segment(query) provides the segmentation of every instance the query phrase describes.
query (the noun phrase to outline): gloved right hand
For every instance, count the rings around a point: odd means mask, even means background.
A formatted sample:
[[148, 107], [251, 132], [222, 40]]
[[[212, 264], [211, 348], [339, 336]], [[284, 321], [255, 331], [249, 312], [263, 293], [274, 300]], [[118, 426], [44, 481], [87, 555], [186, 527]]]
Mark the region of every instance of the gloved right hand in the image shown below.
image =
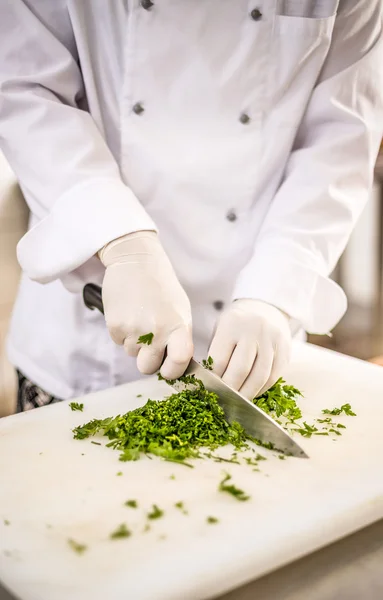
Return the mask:
[[[166, 348], [168, 354], [161, 368], [161, 375], [167, 379], [174, 379], [183, 375], [193, 354], [191, 307], [187, 296], [180, 284], [169, 260], [155, 232], [143, 231], [130, 234], [109, 243], [99, 252], [99, 257], [106, 268], [102, 289], [105, 318], [111, 336], [115, 343], [123, 345], [128, 355], [137, 358], [138, 369], [144, 374], [152, 374], [160, 368]], [[153, 332], [153, 339], [150, 345], [138, 343], [139, 337]]]

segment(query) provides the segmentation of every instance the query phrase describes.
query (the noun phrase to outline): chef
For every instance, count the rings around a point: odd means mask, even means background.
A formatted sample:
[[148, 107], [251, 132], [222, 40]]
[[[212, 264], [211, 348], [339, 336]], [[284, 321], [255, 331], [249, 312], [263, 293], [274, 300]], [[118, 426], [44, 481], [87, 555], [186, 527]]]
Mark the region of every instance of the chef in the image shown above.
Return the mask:
[[[3, 0], [0, 10], [0, 146], [18, 178], [30, 210], [30, 228], [17, 247], [23, 274], [9, 336], [8, 355], [19, 372], [19, 411], [113, 386], [160, 370], [165, 378], [181, 376], [194, 352], [197, 359], [212, 355], [215, 373], [249, 398], [262, 393], [274, 383], [288, 363], [292, 336], [298, 330], [328, 334], [346, 311], [345, 293], [329, 277], [370, 194], [373, 169], [383, 131], [383, 69], [381, 0], [53, 0]], [[84, 307], [81, 292], [87, 282], [102, 284], [105, 317]], [[138, 343], [138, 337], [153, 334], [152, 344]]]

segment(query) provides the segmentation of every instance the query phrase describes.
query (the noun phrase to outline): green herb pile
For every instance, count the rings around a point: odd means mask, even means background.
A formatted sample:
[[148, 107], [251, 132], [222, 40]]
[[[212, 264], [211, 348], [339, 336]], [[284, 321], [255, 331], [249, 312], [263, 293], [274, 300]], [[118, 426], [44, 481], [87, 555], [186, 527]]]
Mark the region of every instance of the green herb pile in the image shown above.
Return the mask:
[[[314, 435], [319, 436], [328, 436], [331, 434], [338, 436], [342, 435], [340, 429], [346, 429], [345, 425], [335, 422], [329, 417], [322, 419], [318, 418], [314, 420], [319, 424], [320, 428], [313, 424], [311, 425], [306, 422], [298, 422], [302, 417], [302, 413], [296, 401], [302, 398], [302, 394], [295, 386], [287, 385], [281, 377], [270, 389], [261, 396], [253, 400], [256, 405], [280, 424], [291, 434], [298, 433], [306, 438], [310, 438]], [[357, 416], [352, 410], [351, 405], [347, 403], [338, 408], [321, 410], [323, 414], [337, 416], [343, 413], [348, 416]]]
[[214, 393], [208, 392], [201, 382], [190, 376], [186, 383], [193, 383], [193, 387], [188, 388], [161, 401], [148, 400], [146, 404], [121, 416], [99, 420], [93, 420], [73, 430], [75, 439], [84, 439], [97, 434], [101, 434], [110, 440], [107, 446], [121, 451], [120, 461], [138, 460], [142, 454], [153, 454], [168, 460], [185, 464], [185, 459], [201, 457], [199, 448], [207, 448], [212, 450], [231, 443], [236, 449], [245, 449], [248, 437], [242, 427], [237, 423], [228, 423]]
[[303, 394], [296, 388], [290, 385], [287, 385], [281, 377], [273, 386], [260, 397], [253, 400], [254, 404], [267, 413], [278, 418], [282, 416], [290, 421], [294, 421], [302, 417], [302, 413], [296, 402]]

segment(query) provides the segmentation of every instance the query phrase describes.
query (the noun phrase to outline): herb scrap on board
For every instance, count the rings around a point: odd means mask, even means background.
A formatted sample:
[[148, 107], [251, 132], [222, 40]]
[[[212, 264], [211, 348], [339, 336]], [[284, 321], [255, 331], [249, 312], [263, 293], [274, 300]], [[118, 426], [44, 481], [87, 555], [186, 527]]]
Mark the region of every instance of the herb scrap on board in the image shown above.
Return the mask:
[[151, 511], [147, 514], [147, 518], [151, 520], [154, 520], [160, 518], [164, 515], [164, 511], [160, 509], [157, 505], [153, 504]]
[[71, 537], [69, 540], [68, 538], [68, 543], [72, 550], [78, 554], [80, 555], [84, 553], [87, 549], [87, 546], [84, 544], [79, 543], [73, 539]]
[[322, 413], [325, 414], [335, 415], [339, 415], [343, 413], [348, 416], [357, 416], [355, 412], [353, 412], [353, 411], [350, 404], [346, 403], [347, 404], [343, 404], [340, 408], [335, 408], [331, 410], [327, 409], [322, 410]]
[[243, 490], [237, 487], [233, 484], [227, 483], [233, 478], [229, 473], [225, 473], [224, 479], [220, 482], [218, 487], [219, 491], [228, 493], [240, 501], [246, 501], [250, 499], [250, 496], [246, 494]]
[[123, 523], [114, 530], [110, 535], [110, 539], [117, 539], [126, 538], [131, 536], [131, 532], [126, 525], [126, 524]]

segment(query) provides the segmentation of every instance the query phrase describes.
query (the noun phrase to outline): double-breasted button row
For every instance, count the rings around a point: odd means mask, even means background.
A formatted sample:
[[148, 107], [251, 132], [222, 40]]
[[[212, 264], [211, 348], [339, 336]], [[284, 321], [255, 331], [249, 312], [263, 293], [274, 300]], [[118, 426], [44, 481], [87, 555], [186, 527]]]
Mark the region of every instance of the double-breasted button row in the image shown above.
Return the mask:
[[[255, 8], [250, 11], [250, 16], [254, 21], [258, 21], [262, 19], [262, 13], [259, 8]], [[151, 10], [155, 3], [151, 0], [141, 0], [141, 6], [146, 10]], [[142, 114], [144, 112], [144, 108], [141, 103], [136, 103], [133, 107], [133, 112], [138, 115]], [[244, 124], [248, 124], [250, 121], [250, 116], [246, 113], [242, 113], [239, 118], [240, 123]]]
[[[145, 110], [143, 105], [141, 102], [137, 102], [132, 108], [133, 112], [137, 115], [141, 115]], [[248, 114], [246, 113], [242, 113], [239, 118], [239, 121], [243, 124], [247, 124], [250, 122], [250, 118]]]
[[[260, 8], [255, 8], [251, 10], [250, 15], [250, 16], [253, 20], [258, 21], [262, 19], [262, 12], [258, 9]], [[141, 0], [141, 5], [145, 10], [149, 10], [154, 6], [154, 2], [151, 1], [153, 0]]]

